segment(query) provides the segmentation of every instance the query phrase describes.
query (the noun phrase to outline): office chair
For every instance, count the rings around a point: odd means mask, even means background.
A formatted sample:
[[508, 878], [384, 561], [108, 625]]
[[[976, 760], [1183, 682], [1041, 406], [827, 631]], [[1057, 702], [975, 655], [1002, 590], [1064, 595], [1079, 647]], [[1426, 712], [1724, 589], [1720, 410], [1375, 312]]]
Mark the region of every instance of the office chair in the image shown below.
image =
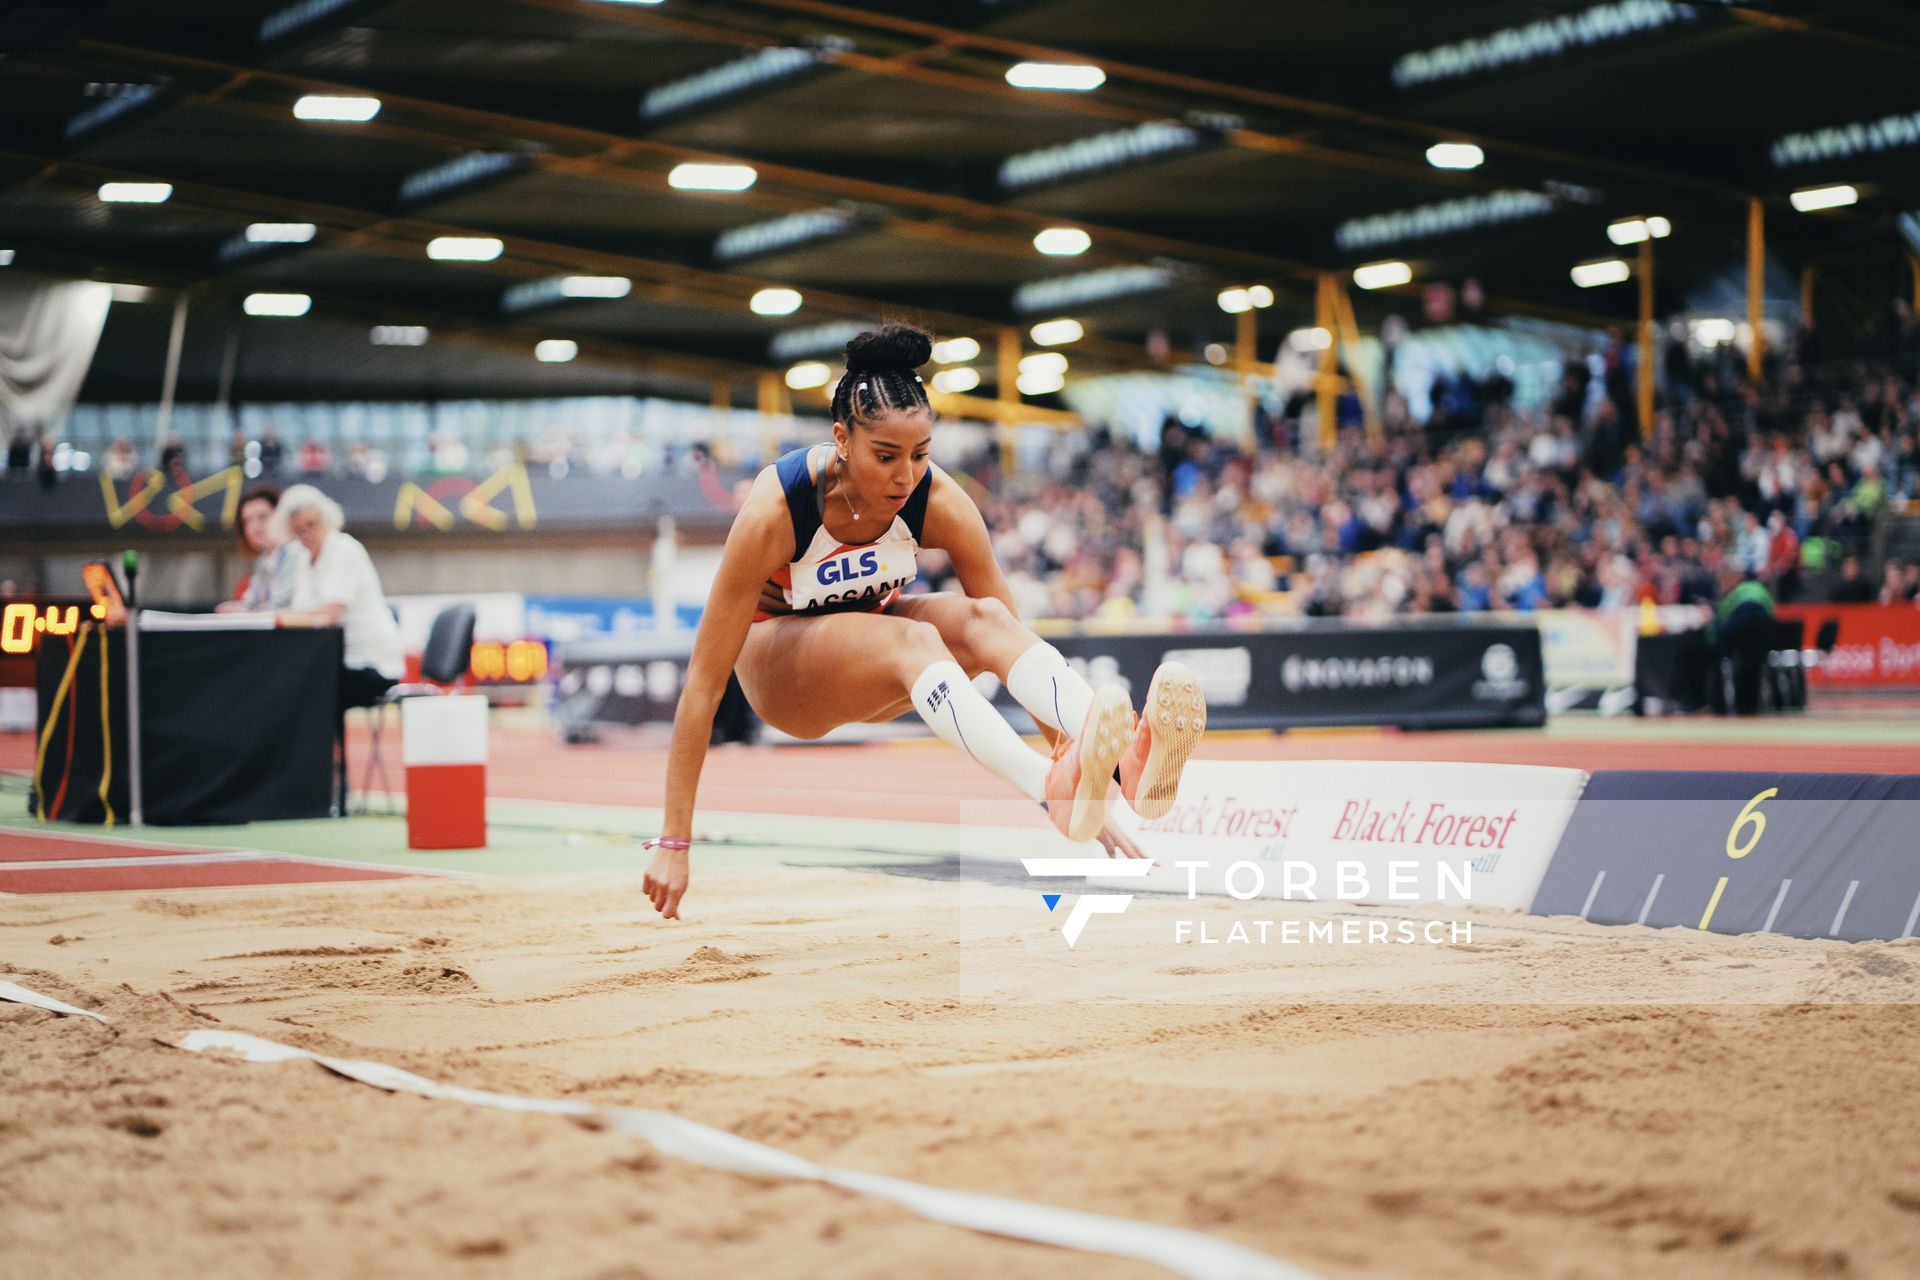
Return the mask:
[[393, 813], [390, 782], [383, 759], [382, 742], [386, 708], [409, 698], [446, 695], [470, 666], [476, 610], [470, 603], [456, 603], [441, 610], [432, 622], [421, 660], [422, 682], [397, 684], [385, 692], [380, 703], [367, 708], [371, 732], [370, 752], [362, 775], [362, 813], [369, 812], [373, 780], [377, 771], [388, 799], [386, 812]]

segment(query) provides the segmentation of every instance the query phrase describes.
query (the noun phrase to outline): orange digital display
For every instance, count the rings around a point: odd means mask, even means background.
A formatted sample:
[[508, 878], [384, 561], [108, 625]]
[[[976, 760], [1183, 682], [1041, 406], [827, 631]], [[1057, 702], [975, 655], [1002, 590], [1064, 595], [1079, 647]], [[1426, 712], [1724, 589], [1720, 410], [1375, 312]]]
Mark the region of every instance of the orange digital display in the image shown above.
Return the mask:
[[471, 651], [470, 676], [477, 682], [500, 682], [529, 683], [538, 680], [546, 674], [548, 667], [548, 655], [545, 645], [537, 641], [522, 640], [509, 643], [485, 642], [474, 644]]
[[[0, 610], [0, 653], [19, 655], [33, 652], [43, 634], [61, 637], [74, 635], [82, 619], [82, 605], [39, 604], [16, 601], [7, 603]], [[105, 609], [97, 604], [89, 607], [90, 614], [95, 620], [105, 616]]]

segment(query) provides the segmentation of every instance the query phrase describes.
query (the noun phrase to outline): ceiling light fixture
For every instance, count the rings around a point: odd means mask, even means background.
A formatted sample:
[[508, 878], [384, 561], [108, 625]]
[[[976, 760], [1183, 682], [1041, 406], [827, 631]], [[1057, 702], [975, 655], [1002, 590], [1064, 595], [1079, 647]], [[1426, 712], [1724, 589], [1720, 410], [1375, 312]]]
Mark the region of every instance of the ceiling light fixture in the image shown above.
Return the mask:
[[977, 371], [966, 366], [939, 371], [933, 376], [932, 385], [936, 391], [949, 394], [959, 394], [973, 390], [980, 385], [981, 379]]
[[934, 363], [945, 364], [955, 364], [968, 362], [978, 357], [981, 351], [980, 343], [969, 337], [960, 337], [937, 342], [932, 345], [931, 359]]
[[1794, 209], [1801, 212], [1809, 212], [1853, 205], [1858, 201], [1858, 190], [1850, 185], [1843, 184], [1795, 191], [1790, 196], [1790, 201]]
[[1017, 387], [1022, 394], [1035, 396], [1049, 394], [1059, 391], [1064, 387], [1064, 377], [1063, 373], [1044, 371], [1021, 375], [1017, 380]]
[[1107, 80], [1104, 71], [1094, 65], [1029, 62], [1021, 62], [1010, 67], [1005, 74], [1006, 83], [1018, 88], [1061, 91], [1086, 92], [1100, 87]]
[[1084, 328], [1078, 321], [1070, 318], [1060, 318], [1039, 323], [1030, 328], [1030, 337], [1037, 344], [1043, 346], [1056, 346], [1075, 342], [1084, 336]]
[[167, 183], [156, 183], [115, 181], [102, 184], [98, 189], [98, 198], [104, 202], [159, 204], [166, 202], [174, 191], [172, 185]]
[[1573, 267], [1570, 273], [1573, 283], [1582, 288], [1589, 288], [1623, 282], [1629, 279], [1631, 273], [1628, 263], [1619, 259], [1608, 259], [1579, 264]]
[[734, 164], [684, 163], [675, 166], [668, 174], [669, 186], [681, 190], [690, 190], [736, 192], [751, 188], [757, 180], [757, 171], [750, 166]]
[[500, 257], [504, 248], [502, 240], [489, 237], [448, 237], [436, 237], [428, 243], [426, 250], [429, 259], [451, 261], [490, 261]]
[[805, 390], [823, 387], [829, 380], [832, 374], [829, 366], [821, 362], [803, 362], [792, 367], [786, 372], [785, 383], [792, 390]]
[[783, 316], [792, 314], [802, 305], [803, 299], [799, 292], [790, 288], [774, 287], [760, 290], [753, 295], [748, 303], [753, 314], [764, 316]]
[[1362, 265], [1353, 271], [1353, 280], [1358, 287], [1367, 290], [1375, 290], [1402, 285], [1409, 283], [1413, 275], [1409, 264], [1402, 261], [1384, 261]]
[[301, 293], [281, 293], [262, 292], [250, 294], [244, 299], [243, 308], [246, 314], [254, 316], [273, 317], [298, 317], [307, 314], [311, 306], [311, 296]]
[[1668, 219], [1656, 216], [1654, 217], [1626, 219], [1609, 224], [1607, 234], [1612, 243], [1623, 246], [1640, 243], [1650, 238], [1655, 239], [1665, 238], [1671, 234], [1671, 225]]
[[631, 280], [625, 277], [603, 276], [568, 276], [562, 278], [558, 287], [562, 297], [614, 299], [627, 297], [631, 290]]
[[1040, 253], [1050, 256], [1077, 256], [1086, 252], [1091, 247], [1091, 236], [1082, 229], [1068, 227], [1053, 227], [1044, 229], [1034, 236], [1033, 244]]
[[302, 120], [357, 123], [372, 120], [381, 110], [381, 100], [375, 97], [323, 95], [305, 95], [297, 100], [293, 108], [294, 117]]
[[314, 223], [252, 223], [245, 230], [245, 240], [249, 243], [306, 243], [313, 240], [318, 230]]
[[1429, 147], [1425, 153], [1429, 164], [1436, 168], [1451, 170], [1472, 170], [1484, 164], [1484, 151], [1476, 144], [1457, 142], [1440, 142]]

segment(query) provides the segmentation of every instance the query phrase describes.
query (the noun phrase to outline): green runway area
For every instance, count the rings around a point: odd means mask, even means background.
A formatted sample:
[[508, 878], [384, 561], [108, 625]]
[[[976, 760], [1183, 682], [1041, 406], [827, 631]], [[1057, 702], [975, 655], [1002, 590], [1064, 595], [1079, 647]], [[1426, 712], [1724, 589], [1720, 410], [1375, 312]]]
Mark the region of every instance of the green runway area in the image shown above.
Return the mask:
[[[404, 816], [383, 815], [200, 827], [102, 828], [90, 825], [41, 823], [24, 816], [0, 818], [0, 842], [9, 830], [29, 834], [59, 833], [127, 841], [273, 853], [404, 870], [514, 875], [617, 871], [643, 872], [652, 854], [640, 842], [660, 830], [661, 810], [496, 799], [488, 801], [488, 845], [485, 849], [432, 851], [408, 849]], [[703, 813], [696, 856], [704, 866], [831, 865], [841, 867], [922, 858], [932, 861], [957, 855], [1008, 856], [1009, 833], [1001, 830], [838, 818], [832, 820], [779, 815]], [[1056, 853], [1051, 832], [1035, 827], [1032, 853]]]

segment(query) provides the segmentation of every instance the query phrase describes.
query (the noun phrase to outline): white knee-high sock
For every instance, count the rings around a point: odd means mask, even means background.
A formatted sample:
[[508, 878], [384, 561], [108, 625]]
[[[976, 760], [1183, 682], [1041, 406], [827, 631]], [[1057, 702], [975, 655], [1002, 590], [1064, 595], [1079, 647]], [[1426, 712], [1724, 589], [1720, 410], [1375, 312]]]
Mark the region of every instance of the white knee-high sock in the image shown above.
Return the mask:
[[949, 659], [931, 663], [915, 680], [910, 693], [916, 710], [942, 740], [960, 748], [1038, 803], [1043, 800], [1050, 761], [1027, 745], [992, 705], [974, 688], [959, 665]]
[[1094, 694], [1087, 682], [1066, 661], [1057, 648], [1041, 640], [1025, 650], [1010, 667], [1005, 683], [1008, 692], [1039, 722], [1074, 737], [1079, 737]]

